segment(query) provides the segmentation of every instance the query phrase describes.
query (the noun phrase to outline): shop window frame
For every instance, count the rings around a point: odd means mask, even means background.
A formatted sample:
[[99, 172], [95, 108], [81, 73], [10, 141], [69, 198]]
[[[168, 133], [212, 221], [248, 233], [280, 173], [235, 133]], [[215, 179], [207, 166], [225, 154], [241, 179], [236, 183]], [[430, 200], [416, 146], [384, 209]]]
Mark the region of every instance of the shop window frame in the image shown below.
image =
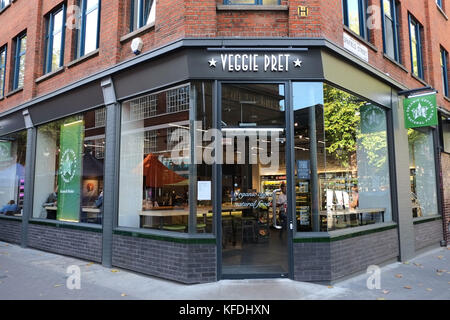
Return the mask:
[[[370, 42], [370, 33], [367, 26], [367, 14], [366, 14], [368, 6], [368, 1], [366, 0], [357, 0], [358, 2], [358, 9], [359, 29], [359, 33], [355, 33], [359, 36], [368, 42]], [[354, 32], [354, 31], [350, 29], [349, 13], [348, 0], [343, 0], [342, 2], [343, 16], [343, 24], [349, 29]]]
[[[423, 80], [424, 79], [423, 56], [422, 33], [423, 29], [423, 25], [409, 13], [408, 16], [409, 39], [411, 70], [411, 74]], [[417, 61], [417, 65], [418, 73], [416, 74], [414, 70], [413, 51], [414, 50], [416, 51]], [[411, 27], [413, 24], [415, 31], [414, 33], [416, 41], [416, 45], [414, 49], [412, 39], [412, 31]]]
[[11, 0], [0, 0], [0, 12], [10, 6], [13, 1]]
[[[24, 64], [23, 77], [25, 77], [26, 57], [26, 53], [28, 45], [27, 42], [28, 38], [27, 37], [27, 33], [23, 32], [15, 38], [14, 43], [15, 41], [15, 43], [14, 66], [12, 84], [12, 91], [17, 90], [23, 88], [24, 84], [22, 84], [19, 88], [20, 68], [20, 60], [23, 56], [24, 58]], [[26, 38], [26, 47], [25, 51], [22, 51], [21, 45], [22, 39], [23, 39]]]
[[450, 96], [449, 89], [449, 72], [448, 74], [449, 66], [449, 53], [442, 47], [440, 47], [441, 63], [442, 63], [441, 68], [442, 77], [443, 83], [443, 95], [447, 97], [449, 97]]
[[0, 99], [4, 98], [5, 94], [6, 82], [6, 76], [7, 56], [7, 44], [3, 45], [5, 46], [0, 47], [0, 58], [4, 53], [4, 63], [2, 66], [0, 63], [0, 72], [3, 76], [3, 81], [0, 85]]
[[400, 25], [399, 21], [400, 3], [396, 0], [381, 0], [382, 33], [383, 39], [383, 51], [387, 56], [387, 45], [386, 41], [387, 35], [387, 29], [385, 21], [386, 19], [386, 14], [384, 11], [384, 1], [389, 1], [391, 10], [391, 18], [388, 17], [388, 19], [392, 19], [392, 23], [394, 28], [393, 31], [394, 57], [388, 56], [393, 59], [397, 62], [401, 64], [402, 63], [401, 59], [400, 46], [401, 46], [400, 41]]
[[[155, 7], [155, 11], [156, 9], [156, 0], [152, 0], [150, 4], [150, 7], [147, 16], [144, 8], [145, 0], [130, 0], [130, 24], [129, 31], [132, 32], [136, 31], [147, 26], [151, 26], [156, 22], [151, 20], [148, 24], [147, 21], [150, 16], [152, 8]], [[139, 11], [139, 16], [135, 18], [135, 6], [136, 2], [138, 2], [139, 8], [138, 13]], [[135, 26], [136, 23], [136, 28]]]
[[59, 32], [61, 32], [61, 40], [60, 49], [59, 62], [58, 67], [62, 67], [64, 64], [65, 38], [66, 12], [66, 5], [64, 4], [56, 9], [49, 13], [46, 19], [47, 25], [46, 24], [45, 47], [45, 53], [44, 68], [43, 73], [45, 74], [50, 73], [57, 70], [52, 70], [52, 54], [53, 44], [55, 33], [54, 17], [59, 13], [62, 12], [62, 23], [61, 28]]
[[[76, 42], [75, 59], [78, 59], [99, 49], [100, 36], [101, 16], [101, 0], [97, 0], [97, 5], [92, 7], [88, 11], [87, 4], [88, 0], [79, 0], [78, 4], [80, 4], [81, 11], [80, 16], [80, 21], [81, 25], [79, 30], [77, 30]], [[97, 19], [96, 42], [96, 49], [91, 51], [92, 52], [85, 53], [86, 41], [86, 24], [87, 16], [94, 11], [97, 10]]]

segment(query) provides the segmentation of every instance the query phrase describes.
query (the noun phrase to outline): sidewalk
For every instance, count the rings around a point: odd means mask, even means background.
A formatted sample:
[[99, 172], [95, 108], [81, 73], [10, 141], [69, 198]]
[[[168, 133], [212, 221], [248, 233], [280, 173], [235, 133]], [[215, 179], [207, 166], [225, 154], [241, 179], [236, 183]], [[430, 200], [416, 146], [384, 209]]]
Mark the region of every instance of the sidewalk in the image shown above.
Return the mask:
[[[214, 283], [187, 285], [138, 274], [124, 270], [105, 268], [98, 264], [31, 249], [24, 249], [19, 246], [0, 242], [0, 300], [11, 299], [132, 299], [223, 300], [248, 300], [329, 299], [337, 300], [344, 299], [384, 299], [388, 300], [437, 299], [450, 300], [450, 248], [437, 248], [423, 254], [406, 263], [394, 263], [381, 268], [381, 289], [368, 290], [366, 283], [369, 275], [365, 273], [329, 286], [294, 281], [287, 279], [243, 280], [224, 280]], [[67, 289], [66, 282], [69, 275], [65, 270], [72, 265], [80, 266], [81, 273], [81, 289]]]

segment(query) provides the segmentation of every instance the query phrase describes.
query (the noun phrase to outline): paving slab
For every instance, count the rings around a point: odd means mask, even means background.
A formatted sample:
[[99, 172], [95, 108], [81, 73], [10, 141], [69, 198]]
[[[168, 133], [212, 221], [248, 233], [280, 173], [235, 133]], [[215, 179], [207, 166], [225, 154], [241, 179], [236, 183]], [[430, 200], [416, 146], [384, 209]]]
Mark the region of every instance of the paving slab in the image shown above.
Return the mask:
[[[87, 261], [0, 242], [0, 300], [35, 300], [39, 299], [56, 300], [141, 300], [308, 300], [414, 300], [419, 299], [450, 300], [450, 248], [436, 248], [418, 256], [405, 263], [398, 262], [381, 267], [379, 274], [379, 288], [368, 289], [367, 282], [372, 274], [364, 273], [336, 283], [331, 286], [319, 284], [294, 281], [289, 279], [224, 280], [212, 283], [188, 285], [140, 274], [117, 268], [106, 268], [99, 264]], [[67, 285], [69, 274], [67, 268], [74, 265], [79, 267], [81, 276], [80, 289], [69, 289]], [[374, 280], [368, 282], [375, 284]]]

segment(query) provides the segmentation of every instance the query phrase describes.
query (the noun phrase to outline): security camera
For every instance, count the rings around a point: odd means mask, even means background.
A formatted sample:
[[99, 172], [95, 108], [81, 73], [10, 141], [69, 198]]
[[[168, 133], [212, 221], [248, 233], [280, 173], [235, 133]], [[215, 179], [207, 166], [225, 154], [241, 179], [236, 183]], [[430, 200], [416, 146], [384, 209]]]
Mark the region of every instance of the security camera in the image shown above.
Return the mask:
[[141, 53], [142, 51], [143, 43], [142, 39], [138, 37], [138, 38], [133, 39], [131, 45], [131, 49], [133, 53], [137, 55]]

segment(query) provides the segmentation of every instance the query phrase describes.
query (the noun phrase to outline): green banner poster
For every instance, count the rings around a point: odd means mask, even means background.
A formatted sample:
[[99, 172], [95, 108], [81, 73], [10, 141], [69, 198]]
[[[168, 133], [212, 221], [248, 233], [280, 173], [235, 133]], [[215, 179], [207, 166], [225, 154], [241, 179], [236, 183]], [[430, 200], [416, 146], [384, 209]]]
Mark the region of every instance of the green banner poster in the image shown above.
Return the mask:
[[84, 131], [84, 124], [82, 119], [74, 122], [68, 123], [61, 126], [60, 139], [60, 150], [58, 176], [58, 190], [57, 213], [57, 219], [60, 220], [78, 222], [79, 220], [80, 203], [82, 164], [82, 147]]
[[412, 128], [421, 127], [434, 126], [438, 124], [437, 110], [436, 93], [427, 95], [414, 97], [405, 99], [403, 104], [404, 108], [405, 128]]

